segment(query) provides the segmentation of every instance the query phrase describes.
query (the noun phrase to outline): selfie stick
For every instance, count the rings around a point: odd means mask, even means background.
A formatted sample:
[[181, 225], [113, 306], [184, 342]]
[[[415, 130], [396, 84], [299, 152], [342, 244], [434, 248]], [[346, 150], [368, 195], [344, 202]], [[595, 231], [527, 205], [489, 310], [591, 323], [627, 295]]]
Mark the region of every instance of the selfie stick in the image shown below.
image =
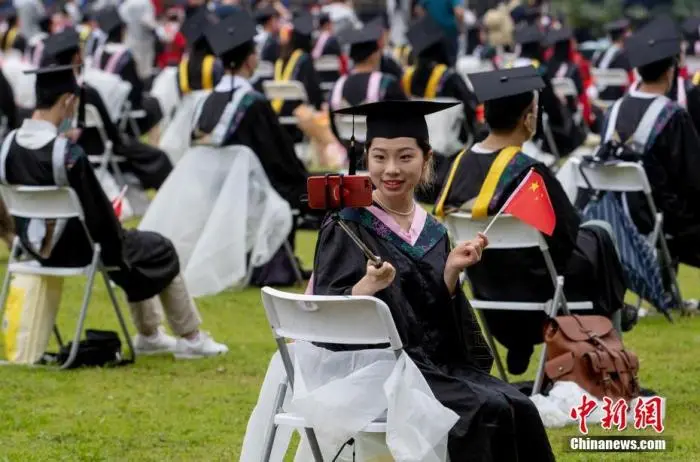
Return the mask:
[[382, 266], [382, 259], [374, 254], [347, 225], [344, 221], [342, 221], [336, 214], [335, 218], [338, 224], [360, 249], [368, 259], [372, 261], [374, 266], [378, 268]]

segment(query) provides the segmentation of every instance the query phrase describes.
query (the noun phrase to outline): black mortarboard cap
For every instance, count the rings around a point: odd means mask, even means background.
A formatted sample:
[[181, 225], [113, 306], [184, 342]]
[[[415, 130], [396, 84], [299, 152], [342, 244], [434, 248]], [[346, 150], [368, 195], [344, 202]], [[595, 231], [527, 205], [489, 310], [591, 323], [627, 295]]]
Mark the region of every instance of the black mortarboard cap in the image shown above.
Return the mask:
[[413, 24], [409, 29], [407, 33], [407, 37], [411, 45], [413, 51], [417, 56], [432, 46], [444, 40], [445, 36], [442, 27], [429, 15], [425, 15]]
[[235, 54], [239, 47], [253, 40], [257, 32], [255, 23], [252, 17], [246, 12], [240, 10], [226, 18], [220, 22], [209, 27], [205, 33], [208, 41], [214, 53], [221, 58], [224, 63], [231, 63], [230, 57]]
[[71, 51], [76, 51], [80, 49], [80, 38], [79, 33], [74, 29], [70, 28], [62, 31], [62, 32], [51, 35], [45, 39], [42, 60], [50, 61], [54, 58], [64, 53]]
[[545, 85], [544, 81], [536, 69], [532, 66], [519, 67], [479, 73], [469, 74], [468, 77], [471, 83], [477, 98], [480, 102], [503, 98], [542, 89]]
[[368, 140], [376, 137], [387, 138], [394, 138], [405, 137], [429, 140], [429, 134], [425, 116], [454, 106], [459, 103], [418, 100], [404, 101], [386, 100], [342, 109], [334, 112], [337, 114], [366, 116], [367, 131], [366, 136]]
[[571, 39], [573, 35], [573, 33], [571, 29], [567, 27], [562, 27], [558, 29], [550, 29], [546, 37], [547, 43], [553, 45], [558, 43], [567, 41]]
[[295, 16], [292, 21], [293, 30], [298, 34], [304, 36], [311, 36], [313, 32], [314, 28], [314, 23], [312, 15], [306, 11], [302, 11]]
[[255, 11], [254, 15], [255, 19], [258, 23], [262, 23], [275, 16], [279, 15], [278, 11], [271, 5], [267, 5]]
[[49, 93], [54, 94], [59, 94], [70, 93], [77, 94], [80, 88], [76, 79], [75, 72], [81, 67], [74, 65], [65, 65], [61, 66], [55, 65], [24, 71], [24, 74], [36, 74], [36, 81], [37, 95]]
[[669, 16], [662, 16], [655, 19], [626, 39], [625, 44], [625, 49], [627, 53], [630, 64], [636, 68], [658, 61], [675, 56], [680, 54], [681, 37], [678, 29], [674, 21]]
[[696, 39], [700, 38], [700, 17], [694, 16], [696, 17], [691, 17], [686, 19], [682, 24], [682, 29], [684, 34], [689, 38]]
[[532, 44], [537, 43], [542, 43], [544, 38], [542, 33], [538, 27], [533, 25], [529, 25], [525, 26], [522, 26], [516, 29], [514, 35], [514, 39], [517, 44], [524, 45]]
[[191, 46], [204, 37], [205, 32], [209, 29], [213, 22], [209, 14], [206, 9], [201, 9], [185, 20], [181, 28], [181, 31], [185, 38], [189, 46]]
[[381, 37], [383, 32], [380, 24], [371, 22], [360, 28], [351, 28], [344, 30], [341, 39], [344, 43], [350, 46], [373, 43], [377, 42]]
[[100, 11], [97, 16], [97, 21], [100, 28], [104, 33], [109, 34], [119, 26], [124, 25], [122, 19], [117, 9], [112, 7], [110, 7]]
[[331, 18], [329, 14], [325, 13], [321, 13], [318, 17], [318, 22], [320, 27], [324, 26], [326, 24], [331, 22]]
[[605, 31], [612, 34], [622, 32], [630, 27], [630, 21], [624, 18], [605, 24]]

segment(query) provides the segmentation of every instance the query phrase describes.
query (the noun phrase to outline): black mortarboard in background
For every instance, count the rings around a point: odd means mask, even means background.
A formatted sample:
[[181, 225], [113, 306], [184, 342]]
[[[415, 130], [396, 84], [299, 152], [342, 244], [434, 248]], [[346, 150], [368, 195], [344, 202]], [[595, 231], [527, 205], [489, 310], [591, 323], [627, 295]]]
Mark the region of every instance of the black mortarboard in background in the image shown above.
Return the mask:
[[538, 27], [533, 25], [525, 25], [517, 28], [514, 33], [514, 39], [516, 43], [521, 45], [540, 44], [544, 41], [544, 37], [542, 33]]
[[181, 31], [185, 38], [189, 46], [192, 46], [200, 40], [204, 38], [205, 33], [214, 23], [212, 16], [206, 9], [201, 9], [186, 19], [181, 27]]
[[257, 10], [254, 13], [255, 21], [260, 24], [264, 23], [273, 17], [279, 16], [278, 11], [271, 5], [267, 5]]
[[313, 18], [311, 14], [305, 11], [299, 11], [292, 20], [292, 24], [294, 32], [302, 36], [311, 37], [314, 30], [314, 23]]
[[682, 29], [684, 34], [688, 39], [692, 40], [696, 40], [700, 39], [700, 17], [696, 16], [687, 18], [682, 24]]
[[48, 15], [44, 15], [39, 19], [38, 24], [41, 31], [45, 33], [50, 34], [51, 32], [52, 17]]
[[681, 50], [681, 35], [674, 21], [669, 16], [662, 16], [655, 19], [626, 39], [625, 44], [625, 49], [627, 53], [630, 64], [634, 67], [640, 67], [661, 60], [679, 55]]
[[569, 41], [572, 37], [573, 33], [571, 29], [567, 27], [562, 27], [558, 29], [550, 29], [546, 37], [546, 40], [549, 45], [554, 45], [558, 43], [563, 42]]
[[526, 66], [479, 73], [469, 74], [468, 77], [471, 83], [475, 94], [480, 103], [487, 101], [494, 100], [538, 90], [544, 88], [545, 84], [537, 70], [532, 66]]
[[622, 32], [626, 30], [630, 27], [630, 20], [623, 18], [618, 20], [610, 22], [605, 25], [605, 31], [609, 33], [616, 33]]
[[247, 12], [242, 11], [238, 11], [216, 24], [210, 26], [205, 33], [210, 46], [213, 51], [222, 61], [227, 68], [231, 64], [243, 58], [240, 54], [243, 46], [252, 41], [257, 33], [255, 21]]
[[64, 59], [58, 59], [68, 54], [72, 55], [80, 49], [80, 37], [78, 32], [73, 27], [47, 37], [44, 42], [44, 48], [42, 54], [41, 65], [44, 66], [52, 64], [63, 65], [67, 65], [71, 62], [62, 62]]
[[40, 107], [45, 102], [54, 101], [56, 97], [68, 93], [78, 95], [80, 91], [80, 86], [78, 85], [75, 73], [81, 66], [67, 65], [61, 66], [53, 65], [23, 72], [28, 75], [33, 74], [37, 75], [35, 85], [37, 101], [37, 106]]
[[389, 138], [405, 137], [428, 140], [429, 136], [428, 127], [424, 116], [447, 109], [459, 103], [418, 100], [404, 101], [386, 100], [379, 102], [364, 104], [335, 111], [335, 114], [366, 116], [367, 133], [365, 137], [369, 140], [376, 137]]
[[413, 52], [416, 56], [435, 45], [444, 41], [445, 37], [442, 27], [429, 15], [426, 14], [420, 19], [411, 25], [406, 35], [411, 45]]
[[97, 21], [100, 28], [105, 34], [109, 34], [118, 27], [123, 25], [122, 19], [117, 9], [112, 7], [108, 7], [98, 12], [97, 17]]
[[361, 28], [357, 29], [351, 28], [345, 31], [342, 36], [342, 41], [346, 44], [350, 46], [350, 55], [354, 62], [363, 62], [366, 58], [379, 49], [379, 41], [383, 33], [382, 25], [377, 22], [371, 22]]

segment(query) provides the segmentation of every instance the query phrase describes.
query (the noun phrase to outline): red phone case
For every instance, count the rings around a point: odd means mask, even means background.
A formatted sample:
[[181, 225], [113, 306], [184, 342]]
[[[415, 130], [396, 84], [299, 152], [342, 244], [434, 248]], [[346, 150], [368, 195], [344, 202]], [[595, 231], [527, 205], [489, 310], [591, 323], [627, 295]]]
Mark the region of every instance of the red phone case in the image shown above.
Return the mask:
[[[341, 194], [341, 177], [336, 175], [331, 176], [319, 176], [309, 177], [307, 181], [308, 204], [311, 209], [337, 209], [341, 207], [366, 207], [372, 205], [372, 185], [369, 177], [364, 175], [342, 176], [342, 197]], [[341, 204], [341, 196], [343, 200]]]

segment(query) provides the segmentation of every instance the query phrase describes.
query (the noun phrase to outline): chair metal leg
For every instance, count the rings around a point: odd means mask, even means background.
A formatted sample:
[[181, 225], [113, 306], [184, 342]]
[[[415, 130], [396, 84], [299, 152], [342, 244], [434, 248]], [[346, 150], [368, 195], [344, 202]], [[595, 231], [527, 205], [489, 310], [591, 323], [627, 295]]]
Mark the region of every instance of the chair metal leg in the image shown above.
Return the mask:
[[274, 421], [274, 417], [279, 413], [282, 408], [286, 394], [287, 386], [286, 381], [282, 381], [279, 385], [275, 400], [275, 404], [273, 409], [271, 426], [268, 429], [264, 444], [265, 451], [261, 462], [269, 462], [270, 460], [278, 427]]
[[315, 462], [323, 462], [323, 456], [317, 439], [314, 430], [311, 428], [305, 428], [304, 430]]
[[100, 268], [100, 273], [101, 273], [109, 296], [126, 342], [128, 347], [131, 361], [135, 361], [136, 356], [131, 337], [129, 333], [115, 293], [110, 280], [104, 268]]
[[100, 255], [100, 251], [96, 250], [93, 255], [93, 259], [89, 268], [88, 274], [88, 278], [85, 289], [81, 309], [69, 355], [66, 361], [61, 365], [60, 369], [68, 369], [75, 360], [78, 351], [80, 339], [82, 335], [84, 324], [91, 295], [94, 283], [95, 275], [98, 269]]

